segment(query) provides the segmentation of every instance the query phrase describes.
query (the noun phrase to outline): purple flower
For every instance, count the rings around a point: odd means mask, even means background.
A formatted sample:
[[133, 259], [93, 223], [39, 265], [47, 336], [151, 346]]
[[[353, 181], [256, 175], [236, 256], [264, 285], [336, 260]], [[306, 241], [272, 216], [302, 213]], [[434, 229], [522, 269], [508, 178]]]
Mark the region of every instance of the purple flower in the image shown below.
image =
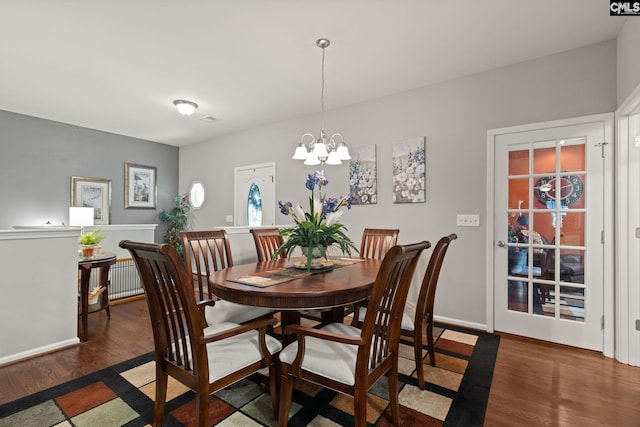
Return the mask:
[[292, 207], [292, 203], [290, 202], [285, 202], [279, 201], [278, 204], [280, 208], [281, 213], [285, 215], [289, 215], [289, 211]]
[[327, 214], [336, 211], [339, 202], [337, 198], [326, 198], [323, 202], [323, 211], [322, 209], [323, 214]]
[[347, 209], [351, 209], [352, 205], [353, 202], [355, 198], [354, 195], [350, 194], [344, 196], [341, 201], [341, 205], [346, 203]]
[[305, 186], [309, 190], [313, 191], [316, 185], [320, 186], [325, 186], [328, 184], [328, 180], [324, 177], [323, 171], [316, 171], [312, 174], [308, 174]]

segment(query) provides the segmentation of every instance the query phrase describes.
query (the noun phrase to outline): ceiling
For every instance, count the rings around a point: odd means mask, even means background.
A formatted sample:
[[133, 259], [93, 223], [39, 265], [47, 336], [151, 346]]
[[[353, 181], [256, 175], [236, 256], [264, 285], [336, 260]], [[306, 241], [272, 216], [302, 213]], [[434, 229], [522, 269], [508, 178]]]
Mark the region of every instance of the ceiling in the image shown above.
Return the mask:
[[[135, 0], [82, 0], [0, 0], [0, 110], [4, 110], [177, 146], [205, 141], [250, 128], [320, 112], [321, 51], [314, 43], [320, 36], [332, 40], [326, 51], [325, 109], [333, 109], [486, 70], [616, 38], [626, 18], [609, 16], [607, 5], [601, 0], [458, 0], [452, 3], [439, 0]], [[171, 104], [174, 99], [188, 99], [200, 105], [192, 116], [180, 116]], [[216, 117], [216, 121], [202, 121], [205, 116]]]

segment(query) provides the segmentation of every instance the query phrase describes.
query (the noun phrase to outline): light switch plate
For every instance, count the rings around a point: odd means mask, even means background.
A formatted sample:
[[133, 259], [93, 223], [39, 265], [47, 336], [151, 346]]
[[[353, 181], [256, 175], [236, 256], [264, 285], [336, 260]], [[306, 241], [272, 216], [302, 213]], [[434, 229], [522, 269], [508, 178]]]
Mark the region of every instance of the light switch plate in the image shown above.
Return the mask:
[[457, 214], [457, 226], [470, 227], [480, 227], [480, 214]]
[[635, 230], [635, 236], [636, 238], [640, 238], [640, 227], [637, 227]]

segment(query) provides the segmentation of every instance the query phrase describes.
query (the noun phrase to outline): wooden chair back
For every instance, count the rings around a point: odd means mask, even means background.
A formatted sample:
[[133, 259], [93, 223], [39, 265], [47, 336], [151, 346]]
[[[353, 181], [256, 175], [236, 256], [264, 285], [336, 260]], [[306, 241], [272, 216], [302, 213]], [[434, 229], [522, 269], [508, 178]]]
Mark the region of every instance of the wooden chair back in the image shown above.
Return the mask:
[[[275, 251], [284, 243], [284, 238], [279, 234], [279, 229], [274, 227], [275, 228], [269, 228], [249, 229], [253, 237], [259, 262], [270, 261]], [[286, 251], [282, 251], [279, 258], [286, 258]]]
[[[196, 302], [192, 280], [193, 275], [188, 271], [181, 257], [173, 246], [121, 241], [119, 246], [130, 251], [142, 280], [149, 309], [154, 338], [156, 379], [153, 426], [162, 426], [169, 375], [196, 392], [195, 402], [196, 424], [200, 427], [208, 426], [209, 394], [230, 385], [265, 367], [269, 366], [270, 389], [274, 414], [278, 414], [277, 373], [272, 354], [280, 350], [281, 344], [271, 337], [267, 338], [266, 329], [277, 323], [276, 319], [262, 319], [245, 325], [227, 328], [205, 335], [206, 323], [201, 309], [205, 306]], [[221, 355], [255, 351], [250, 347], [242, 346], [244, 342], [251, 342], [255, 339], [259, 349], [257, 358], [234, 365], [224, 358], [216, 364], [212, 363], [220, 351]], [[252, 333], [249, 339], [224, 340], [244, 333]], [[271, 340], [268, 348], [267, 339]]]
[[214, 299], [214, 294], [208, 279], [212, 273], [221, 269], [233, 266], [233, 262], [231, 250], [227, 234], [225, 230], [209, 230], [207, 231], [184, 231], [180, 233], [184, 249], [184, 262], [188, 271], [192, 273], [195, 287], [197, 290], [197, 300]]
[[[281, 396], [278, 426], [287, 427], [291, 401], [292, 386], [294, 378], [302, 378], [354, 397], [354, 427], [366, 427], [367, 391], [381, 376], [388, 374], [388, 383], [393, 425], [399, 425], [398, 376], [398, 351], [402, 315], [408, 292], [418, 259], [423, 250], [430, 247], [430, 242], [421, 242], [408, 245], [392, 247], [384, 257], [374, 283], [365, 317], [361, 329], [339, 323], [332, 323], [319, 329], [307, 328], [300, 326], [288, 326], [284, 332], [296, 332], [297, 342], [284, 349], [285, 357], [281, 359]], [[323, 372], [319, 373], [314, 363], [326, 366], [332, 364], [332, 359], [338, 367], [345, 363], [350, 368], [355, 361], [355, 374], [352, 381], [349, 375]], [[309, 358], [309, 369], [304, 369], [305, 353], [310, 347], [314, 347]], [[357, 352], [355, 355], [339, 345], [357, 345]], [[296, 347], [297, 353], [292, 362], [289, 350]], [[322, 340], [331, 341], [336, 347], [323, 346]], [[313, 336], [318, 340], [308, 342], [306, 335]]]
[[439, 277], [445, 256], [451, 242], [457, 238], [457, 234], [451, 234], [441, 238], [436, 244], [431, 255], [427, 268], [424, 275], [416, 305], [416, 310], [413, 331], [405, 330], [400, 331], [402, 335], [412, 337], [414, 342], [414, 356], [416, 361], [418, 382], [420, 388], [424, 389], [423, 357], [422, 353], [423, 333], [426, 329], [427, 336], [428, 352], [430, 359], [430, 364], [435, 367], [435, 356], [433, 332], [433, 316], [435, 296]]
[[194, 344], [202, 339], [204, 326], [196, 302], [190, 274], [186, 270], [181, 257], [173, 246], [125, 241], [121, 241], [120, 247], [128, 249], [134, 260], [141, 278], [148, 304], [153, 331], [156, 363], [160, 363], [163, 369], [170, 375], [180, 379], [187, 386], [197, 390], [199, 383], [209, 385], [209, 371], [206, 348]]
[[366, 344], [359, 349], [356, 370], [356, 377], [363, 381], [371, 370], [375, 370], [381, 365], [387, 365], [392, 357], [397, 357], [398, 346], [402, 315], [412, 277], [419, 257], [422, 251], [430, 247], [430, 242], [422, 242], [401, 246], [394, 246], [386, 254], [376, 278], [368, 304], [368, 309], [361, 328], [361, 336]]
[[383, 259], [385, 255], [392, 247], [396, 245], [399, 232], [399, 229], [383, 229], [365, 228], [363, 232], [360, 250], [360, 257], [364, 258]]

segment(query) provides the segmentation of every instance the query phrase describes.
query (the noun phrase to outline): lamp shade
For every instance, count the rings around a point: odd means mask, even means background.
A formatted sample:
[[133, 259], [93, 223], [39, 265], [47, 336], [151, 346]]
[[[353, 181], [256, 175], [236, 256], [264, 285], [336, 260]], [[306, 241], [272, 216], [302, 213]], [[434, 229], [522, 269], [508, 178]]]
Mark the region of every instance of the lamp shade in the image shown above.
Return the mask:
[[69, 207], [69, 226], [78, 226], [82, 227], [94, 225], [94, 208], [86, 207]]
[[190, 101], [184, 100], [174, 100], [173, 103], [180, 114], [185, 115], [190, 115], [194, 113], [194, 112], [198, 107], [199, 106], [195, 103]]
[[300, 143], [297, 147], [293, 156], [292, 159], [297, 160], [306, 160], [308, 152], [303, 143]]
[[326, 164], [329, 165], [338, 165], [342, 164], [342, 162], [337, 153], [335, 152], [337, 151], [331, 151], [326, 161]]

